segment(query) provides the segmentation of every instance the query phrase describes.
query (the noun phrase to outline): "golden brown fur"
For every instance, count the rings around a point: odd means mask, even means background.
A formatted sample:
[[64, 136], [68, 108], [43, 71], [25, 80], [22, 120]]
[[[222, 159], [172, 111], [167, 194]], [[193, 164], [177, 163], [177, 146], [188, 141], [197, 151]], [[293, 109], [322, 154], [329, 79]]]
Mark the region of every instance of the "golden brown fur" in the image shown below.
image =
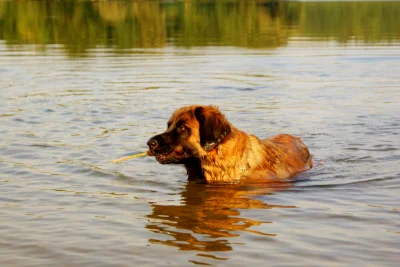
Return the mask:
[[268, 139], [261, 140], [253, 135], [249, 135], [233, 126], [215, 106], [188, 106], [176, 110], [169, 121], [167, 131], [153, 137], [148, 141], [149, 148], [148, 155], [154, 155], [159, 162], [163, 164], [172, 163], [185, 165], [189, 179], [201, 179], [209, 183], [232, 183], [255, 182], [265, 182], [288, 179], [303, 171], [310, 169], [312, 165], [311, 156], [306, 146], [299, 138], [286, 134], [278, 135]]

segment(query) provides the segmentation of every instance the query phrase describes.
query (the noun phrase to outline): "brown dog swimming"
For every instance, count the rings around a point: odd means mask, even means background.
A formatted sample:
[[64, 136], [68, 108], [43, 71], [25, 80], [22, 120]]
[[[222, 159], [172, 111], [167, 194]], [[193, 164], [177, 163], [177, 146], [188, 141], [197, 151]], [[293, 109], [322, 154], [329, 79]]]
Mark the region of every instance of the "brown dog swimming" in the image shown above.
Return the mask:
[[289, 179], [299, 173], [312, 168], [312, 161], [311, 156], [306, 146], [299, 138], [286, 134], [281, 134], [268, 139], [261, 140], [253, 135], [249, 135], [234, 127], [215, 106], [188, 106], [176, 110], [168, 122], [168, 129], [163, 133], [153, 137], [146, 143], [149, 147], [148, 155], [156, 157], [157, 161], [163, 164], [183, 164], [186, 168], [189, 180], [201, 179], [208, 183], [229, 183], [268, 182]]

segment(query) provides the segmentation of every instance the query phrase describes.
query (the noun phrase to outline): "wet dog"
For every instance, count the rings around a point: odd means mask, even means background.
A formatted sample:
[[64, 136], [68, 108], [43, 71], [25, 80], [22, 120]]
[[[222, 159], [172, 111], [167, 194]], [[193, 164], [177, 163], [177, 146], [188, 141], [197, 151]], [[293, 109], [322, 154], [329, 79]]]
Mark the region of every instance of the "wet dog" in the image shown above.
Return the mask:
[[262, 140], [253, 135], [249, 135], [233, 126], [215, 106], [188, 106], [176, 110], [168, 122], [167, 130], [163, 133], [150, 138], [147, 144], [149, 148], [147, 154], [155, 157], [157, 161], [163, 164], [183, 164], [186, 168], [189, 180], [195, 180], [200, 179], [208, 183], [233, 183], [266, 182], [289, 179], [299, 173], [312, 168], [312, 159], [307, 147], [299, 138], [286, 134], [282, 134]]

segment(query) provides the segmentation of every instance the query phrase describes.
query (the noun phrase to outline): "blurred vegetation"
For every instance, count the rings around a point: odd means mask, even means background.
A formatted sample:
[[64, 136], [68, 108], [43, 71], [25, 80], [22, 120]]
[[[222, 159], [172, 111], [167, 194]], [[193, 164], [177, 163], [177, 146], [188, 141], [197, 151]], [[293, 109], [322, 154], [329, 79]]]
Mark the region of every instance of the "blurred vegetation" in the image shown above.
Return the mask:
[[177, 1], [76, 1], [69, 0], [58, 1], [0, 1], [0, 39], [5, 41], [10, 47], [19, 44], [36, 44], [45, 49], [47, 44], [62, 44], [70, 55], [83, 55], [89, 48], [102, 47], [113, 48], [117, 51], [127, 51], [131, 48], [160, 48], [168, 44], [187, 47], [198, 46], [232, 46], [258, 48], [273, 48], [286, 45], [289, 39], [293, 37], [311, 38], [309, 40], [330, 39], [343, 43], [354, 41], [376, 43], [396, 41], [400, 39], [400, 2], [304, 2], [251, 0]]

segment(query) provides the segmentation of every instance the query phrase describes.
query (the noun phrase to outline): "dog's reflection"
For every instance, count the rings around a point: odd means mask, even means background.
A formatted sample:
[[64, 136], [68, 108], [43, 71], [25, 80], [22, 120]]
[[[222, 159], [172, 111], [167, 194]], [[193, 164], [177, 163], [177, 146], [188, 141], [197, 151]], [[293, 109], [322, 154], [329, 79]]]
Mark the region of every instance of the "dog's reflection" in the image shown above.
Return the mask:
[[252, 219], [241, 216], [240, 209], [247, 209], [296, 208], [291, 206], [270, 205], [256, 198], [258, 196], [265, 195], [290, 187], [290, 183], [280, 183], [275, 184], [257, 185], [258, 186], [228, 185], [222, 186], [188, 183], [181, 193], [181, 201], [182, 205], [166, 205], [152, 204], [152, 213], [148, 215], [149, 221], [146, 228], [156, 233], [167, 235], [160, 239], [150, 239], [150, 243], [156, 243], [170, 246], [174, 246], [182, 250], [215, 251], [227, 251], [232, 250], [231, 242], [231, 238], [238, 236], [244, 231], [267, 236], [276, 236], [272, 233], [265, 233], [250, 229], [253, 226], [271, 222]]

